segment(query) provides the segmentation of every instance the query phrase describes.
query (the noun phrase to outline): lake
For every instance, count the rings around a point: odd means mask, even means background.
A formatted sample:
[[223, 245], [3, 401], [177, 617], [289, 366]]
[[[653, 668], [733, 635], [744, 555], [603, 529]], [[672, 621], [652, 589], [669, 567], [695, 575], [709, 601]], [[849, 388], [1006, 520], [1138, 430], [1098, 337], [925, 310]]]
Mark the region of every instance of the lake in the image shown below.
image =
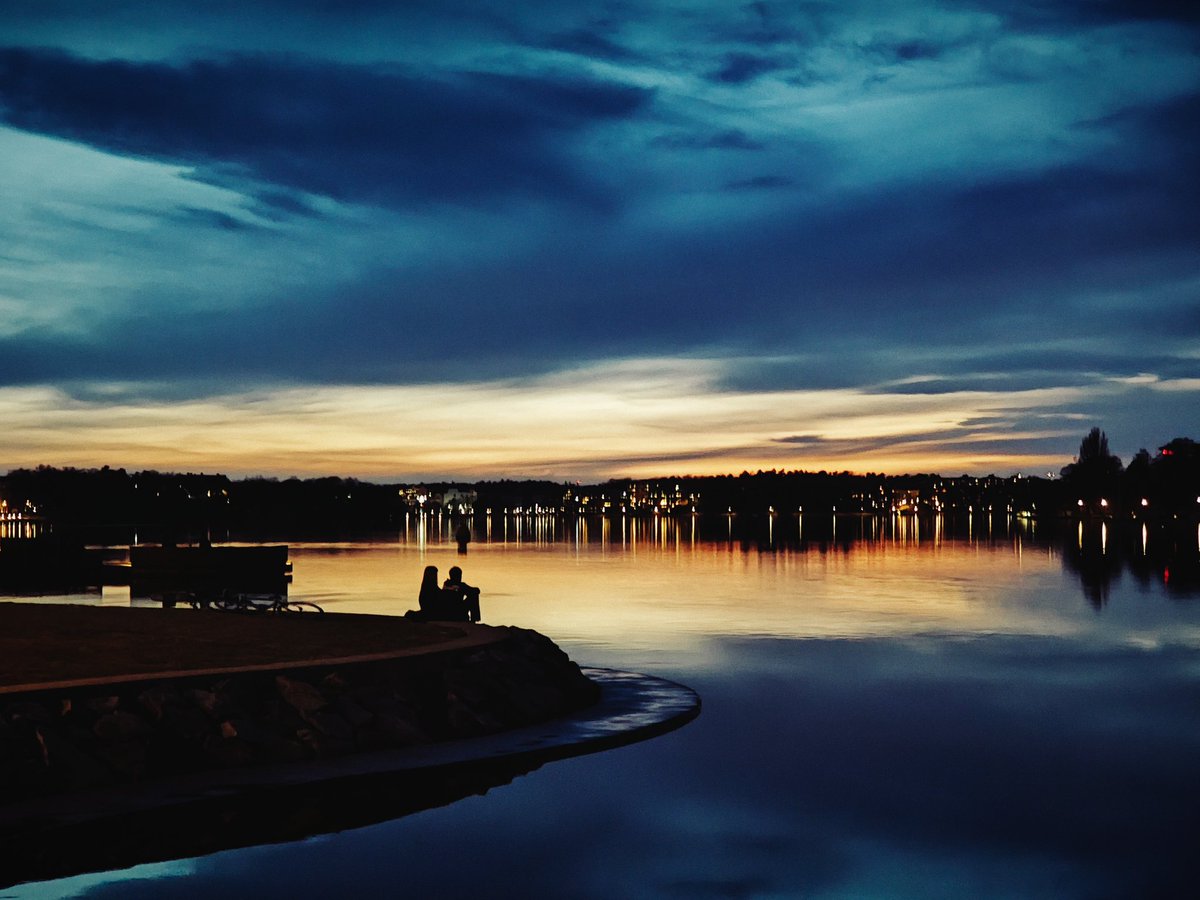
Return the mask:
[[[293, 598], [314, 601], [330, 611], [399, 614], [413, 606], [423, 566], [462, 565], [466, 581], [482, 587], [484, 622], [528, 626], [551, 636], [580, 664], [633, 670], [675, 679], [699, 691], [704, 705], [700, 718], [680, 730], [644, 743], [550, 764], [479, 796], [375, 825], [301, 840], [13, 888], [10, 897], [300, 897], [341, 896], [646, 898], [931, 897], [1109, 898], [1193, 895], [1200, 869], [1200, 595], [1196, 525], [1161, 528], [1090, 523], [1047, 532], [1028, 522], [805, 521], [793, 516], [757, 522], [501, 520], [479, 524], [468, 554], [458, 555], [446, 523], [418, 521], [380, 541], [292, 543]], [[108, 591], [85, 602], [129, 603], [128, 595]]]

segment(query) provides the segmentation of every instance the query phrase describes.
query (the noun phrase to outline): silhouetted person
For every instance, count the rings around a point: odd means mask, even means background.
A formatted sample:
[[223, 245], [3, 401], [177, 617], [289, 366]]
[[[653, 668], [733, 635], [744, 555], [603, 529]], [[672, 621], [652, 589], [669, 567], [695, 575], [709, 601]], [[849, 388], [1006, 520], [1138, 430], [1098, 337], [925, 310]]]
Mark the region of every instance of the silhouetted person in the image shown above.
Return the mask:
[[430, 619], [438, 619], [443, 609], [442, 592], [438, 585], [438, 571], [436, 566], [427, 566], [424, 571], [420, 588], [418, 600], [421, 618]]
[[462, 569], [456, 565], [448, 570], [448, 577], [443, 586], [443, 591], [450, 603], [454, 604], [463, 611], [463, 616], [467, 621], [478, 623], [481, 618], [479, 602], [480, 589], [462, 582]]
[[458, 552], [464, 555], [467, 551], [467, 546], [471, 538], [471, 533], [466, 521], [462, 521], [455, 530], [454, 536], [458, 546]]

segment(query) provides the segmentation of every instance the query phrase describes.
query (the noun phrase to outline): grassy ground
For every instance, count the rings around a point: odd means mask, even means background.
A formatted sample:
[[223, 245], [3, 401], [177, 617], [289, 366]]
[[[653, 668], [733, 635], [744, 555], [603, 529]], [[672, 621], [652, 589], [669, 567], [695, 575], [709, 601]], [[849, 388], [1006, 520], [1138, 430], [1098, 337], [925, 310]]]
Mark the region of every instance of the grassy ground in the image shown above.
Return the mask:
[[325, 613], [228, 613], [212, 610], [106, 607], [0, 602], [0, 687], [33, 683], [281, 663], [430, 648], [464, 636], [461, 628], [384, 616]]

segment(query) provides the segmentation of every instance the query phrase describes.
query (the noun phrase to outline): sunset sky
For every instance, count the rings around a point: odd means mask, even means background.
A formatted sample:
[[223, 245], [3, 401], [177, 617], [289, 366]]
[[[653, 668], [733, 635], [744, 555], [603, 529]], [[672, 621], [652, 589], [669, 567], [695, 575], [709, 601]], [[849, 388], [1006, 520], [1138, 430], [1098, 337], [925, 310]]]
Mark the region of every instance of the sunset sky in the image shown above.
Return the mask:
[[578, 479], [788, 468], [995, 474], [1058, 472], [1095, 424], [1122, 458], [1200, 427], [1200, 4], [1157, 0], [983, 0], [959, 2], [670, 2], [286, 0], [263, 2], [0, 0], [0, 472], [37, 463], [274, 475], [332, 474], [402, 480], [533, 476]]

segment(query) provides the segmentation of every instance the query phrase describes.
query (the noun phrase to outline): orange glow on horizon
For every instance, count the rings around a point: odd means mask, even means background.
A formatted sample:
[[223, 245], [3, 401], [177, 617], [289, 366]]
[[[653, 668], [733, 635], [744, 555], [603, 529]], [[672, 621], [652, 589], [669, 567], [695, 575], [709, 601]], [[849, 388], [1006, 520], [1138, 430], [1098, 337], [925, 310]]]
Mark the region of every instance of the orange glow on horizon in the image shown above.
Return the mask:
[[[1093, 398], [1080, 388], [929, 394], [850, 389], [743, 392], [719, 389], [720, 363], [701, 360], [639, 360], [607, 364], [525, 381], [442, 385], [281, 387], [175, 402], [124, 399], [122, 385], [111, 388], [112, 400], [78, 400], [49, 387], [0, 388], [0, 419], [6, 423], [0, 470], [39, 465], [218, 472], [232, 475], [336, 475], [391, 480], [522, 478], [601, 480], [619, 477], [724, 474], [773, 469], [906, 473], [976, 474], [1056, 471], [1069, 459], [1079, 426], [1071, 415], [1042, 415], [1052, 426], [1032, 431], [1015, 426], [1013, 409], [1035, 421], [1040, 411], [1070, 408]], [[1030, 453], [1029, 446], [1051, 439], [1063, 443], [1062, 453]]]

